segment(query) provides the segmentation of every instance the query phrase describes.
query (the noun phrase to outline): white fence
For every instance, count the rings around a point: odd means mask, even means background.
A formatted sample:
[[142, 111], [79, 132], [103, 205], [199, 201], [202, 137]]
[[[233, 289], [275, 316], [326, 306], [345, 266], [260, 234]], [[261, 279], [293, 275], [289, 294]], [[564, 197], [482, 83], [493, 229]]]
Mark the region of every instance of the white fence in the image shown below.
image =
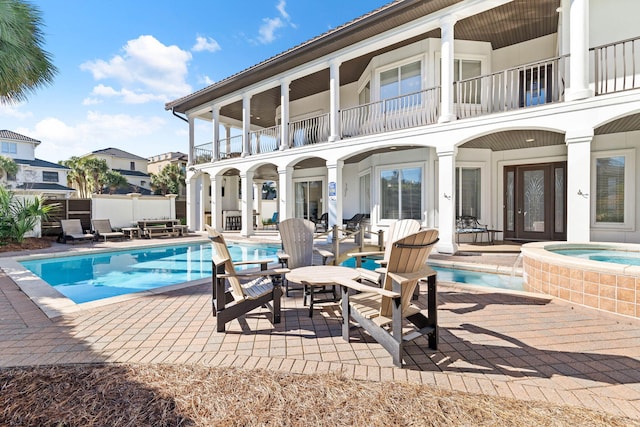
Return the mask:
[[130, 227], [138, 221], [146, 219], [176, 219], [176, 210], [175, 205], [176, 195], [158, 196], [143, 196], [136, 194], [130, 194], [126, 195], [93, 195], [92, 200], [92, 219], [109, 219], [113, 228]]

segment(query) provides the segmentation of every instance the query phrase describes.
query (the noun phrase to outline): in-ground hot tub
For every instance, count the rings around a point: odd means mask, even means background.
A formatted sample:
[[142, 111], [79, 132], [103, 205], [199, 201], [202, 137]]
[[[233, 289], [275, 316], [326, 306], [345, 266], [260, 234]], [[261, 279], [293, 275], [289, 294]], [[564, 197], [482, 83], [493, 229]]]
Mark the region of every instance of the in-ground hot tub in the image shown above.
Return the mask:
[[542, 293], [575, 303], [623, 315], [640, 318], [640, 244], [608, 243], [578, 243], [536, 242], [522, 245], [524, 287], [526, 291]]

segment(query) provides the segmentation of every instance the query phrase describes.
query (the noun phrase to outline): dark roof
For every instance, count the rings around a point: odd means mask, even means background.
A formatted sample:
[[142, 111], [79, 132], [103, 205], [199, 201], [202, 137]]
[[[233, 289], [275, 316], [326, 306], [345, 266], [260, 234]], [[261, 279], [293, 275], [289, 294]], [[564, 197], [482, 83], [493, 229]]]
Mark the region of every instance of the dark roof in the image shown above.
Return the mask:
[[15, 188], [21, 189], [34, 190], [42, 190], [53, 191], [51, 190], [60, 191], [75, 191], [75, 189], [64, 186], [59, 184], [53, 183], [23, 183]]
[[97, 155], [109, 155], [109, 156], [125, 158], [139, 160], [147, 160], [147, 159], [125, 151], [117, 148], [109, 147], [111, 148], [102, 149], [94, 151], [84, 157], [92, 154]]
[[130, 185], [125, 187], [119, 188], [112, 192], [110, 189], [106, 188], [102, 189], [104, 194], [121, 194], [138, 193], [142, 195], [152, 195], [153, 193], [148, 189], [132, 185]]
[[36, 145], [41, 143], [41, 141], [7, 130], [0, 130], [0, 139], [8, 139], [20, 141], [29, 142], [36, 144]]
[[39, 159], [30, 160], [22, 159], [13, 159], [17, 164], [21, 164], [28, 165], [34, 167], [54, 168], [61, 169], [71, 169], [67, 167], [59, 164]]
[[149, 178], [151, 176], [148, 174], [140, 171], [121, 169], [113, 169], [113, 171], [118, 172], [123, 175], [128, 176], [132, 176], [145, 177]]

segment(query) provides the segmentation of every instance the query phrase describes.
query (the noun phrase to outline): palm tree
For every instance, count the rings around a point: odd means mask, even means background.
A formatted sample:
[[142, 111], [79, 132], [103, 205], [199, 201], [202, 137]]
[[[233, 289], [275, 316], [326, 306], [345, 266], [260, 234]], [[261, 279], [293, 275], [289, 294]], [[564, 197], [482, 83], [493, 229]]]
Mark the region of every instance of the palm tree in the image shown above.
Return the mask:
[[3, 173], [7, 173], [7, 177], [10, 175], [16, 175], [18, 171], [18, 166], [13, 159], [6, 156], [0, 156], [0, 178], [2, 177]]
[[164, 195], [169, 194], [180, 194], [180, 188], [185, 186], [185, 170], [176, 164], [169, 164], [161, 169], [158, 174], [151, 174], [151, 185], [156, 194], [160, 194]]
[[32, 4], [23, 0], [0, 0], [0, 77], [0, 103], [6, 104], [15, 103], [26, 100], [27, 94], [42, 86], [52, 83], [57, 70], [51, 61], [50, 54], [42, 49], [43, 35], [40, 29], [42, 22], [39, 10]]
[[123, 188], [127, 187], [129, 183], [124, 176], [120, 172], [110, 170], [106, 172], [104, 182], [105, 187], [109, 189], [109, 194], [113, 194], [118, 188]]
[[71, 187], [76, 188], [79, 198], [87, 198], [90, 193], [88, 186], [87, 171], [84, 165], [84, 159], [73, 155], [69, 160], [59, 161], [60, 164], [71, 169], [67, 175], [67, 184]]

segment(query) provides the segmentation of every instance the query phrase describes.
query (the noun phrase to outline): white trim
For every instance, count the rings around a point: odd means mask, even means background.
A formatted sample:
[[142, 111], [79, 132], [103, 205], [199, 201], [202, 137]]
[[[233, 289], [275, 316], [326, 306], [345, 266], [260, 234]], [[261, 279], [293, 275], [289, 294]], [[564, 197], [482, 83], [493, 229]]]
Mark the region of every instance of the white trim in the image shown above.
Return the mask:
[[[371, 102], [381, 101], [380, 92], [381, 89], [380, 84], [380, 73], [394, 69], [398, 69], [403, 66], [419, 62], [421, 75], [420, 78], [420, 85], [421, 83], [420, 91], [424, 90], [425, 79], [426, 75], [426, 56], [423, 52], [422, 54], [415, 55], [377, 67], [374, 71], [374, 77], [372, 86], [374, 86], [375, 90], [371, 89]], [[402, 96], [398, 94], [397, 96]]]
[[[456, 161], [455, 169], [461, 168], [462, 169], [469, 169], [480, 168], [480, 177], [481, 181], [480, 185], [481, 189], [480, 202], [480, 212], [473, 215], [478, 218], [479, 222], [486, 224], [490, 222], [488, 220], [490, 216], [488, 213], [488, 207], [492, 196], [489, 190], [491, 188], [488, 176], [489, 165], [485, 162]], [[456, 173], [455, 181], [456, 201], [458, 196], [457, 191], [458, 177]], [[458, 215], [457, 210], [454, 214]], [[454, 204], [454, 210], [457, 208]]]
[[[624, 149], [620, 150], [614, 150], [591, 152], [591, 194], [590, 198], [591, 204], [591, 227], [598, 230], [635, 231], [635, 207], [636, 203], [635, 182], [635, 172], [636, 168], [635, 149]], [[597, 200], [596, 187], [597, 173], [596, 164], [596, 160], [600, 158], [608, 158], [611, 157], [625, 157], [624, 184], [624, 223], [597, 222], [596, 217], [596, 204]]]
[[371, 217], [375, 214], [376, 226], [388, 226], [397, 219], [383, 219], [381, 213], [381, 199], [380, 176], [382, 170], [421, 168], [421, 217], [419, 220], [421, 224], [425, 221], [424, 214], [425, 216], [427, 190], [426, 175], [427, 165], [423, 160], [422, 162], [393, 163], [374, 166], [374, 172], [371, 183], [372, 191], [372, 205], [376, 207], [375, 211], [371, 208]]

